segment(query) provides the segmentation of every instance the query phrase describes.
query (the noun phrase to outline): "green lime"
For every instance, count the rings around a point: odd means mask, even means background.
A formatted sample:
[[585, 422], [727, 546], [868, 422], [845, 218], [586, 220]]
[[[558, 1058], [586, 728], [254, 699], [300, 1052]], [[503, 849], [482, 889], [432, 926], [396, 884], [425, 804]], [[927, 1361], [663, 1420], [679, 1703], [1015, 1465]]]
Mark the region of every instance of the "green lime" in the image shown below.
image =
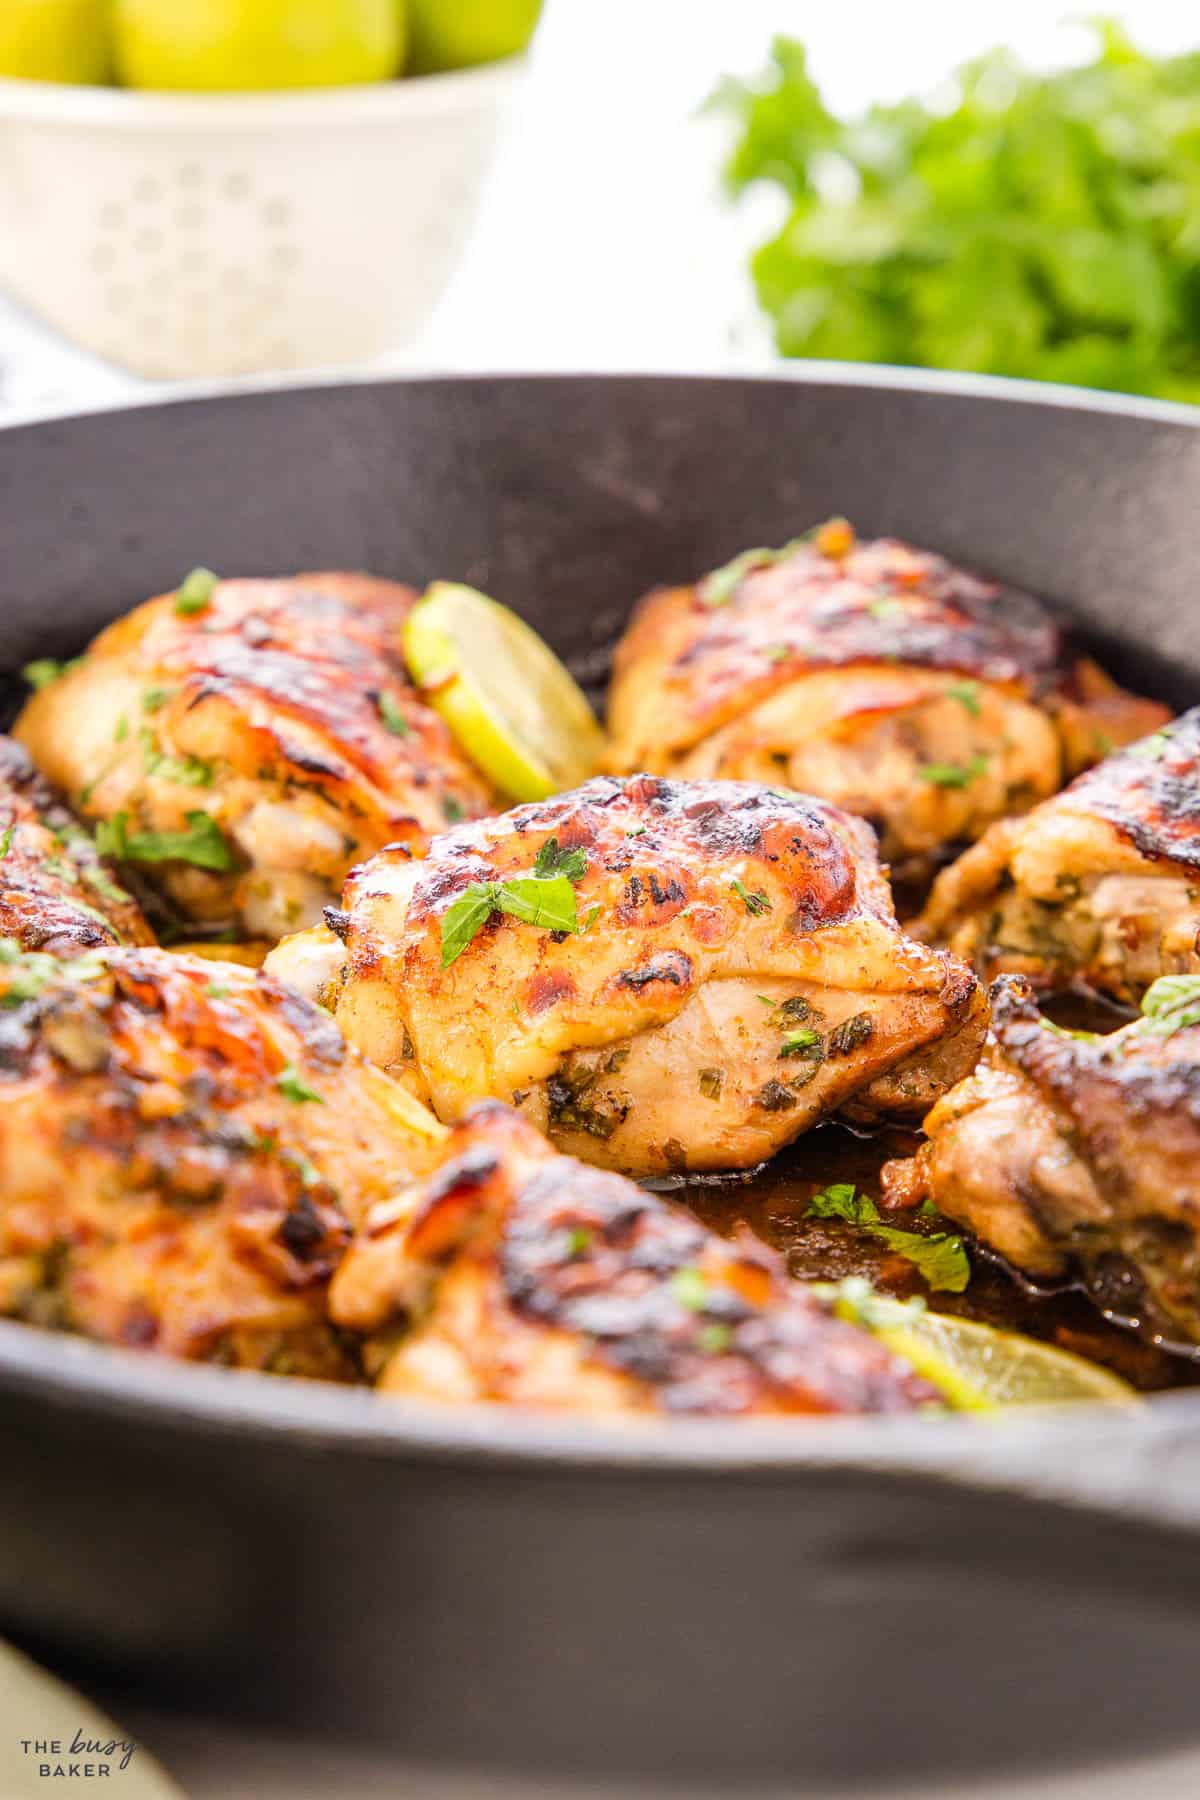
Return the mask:
[[441, 715], [466, 753], [501, 792], [515, 800], [537, 800], [576, 785], [594, 772], [604, 739], [584, 693], [539, 635], [513, 612], [470, 587], [436, 581], [412, 610], [404, 624], [403, 651], [413, 680], [425, 698]]
[[408, 0], [409, 26], [411, 47], [410, 68], [412, 73], [440, 72], [487, 63], [518, 53], [528, 45], [538, 20], [543, 0]]
[[982, 1412], [1015, 1405], [1044, 1405], [1078, 1402], [1130, 1404], [1137, 1398], [1133, 1389], [1113, 1373], [1089, 1361], [1034, 1339], [926, 1308], [922, 1302], [902, 1302], [871, 1293], [867, 1284], [853, 1278], [838, 1284], [817, 1284], [818, 1292], [834, 1301], [835, 1311], [872, 1331], [889, 1349], [942, 1391], [951, 1407]]
[[115, 45], [119, 75], [129, 86], [145, 89], [213, 91], [271, 90], [350, 85], [387, 80], [399, 72], [405, 49], [404, 10], [393, 0], [114, 0]]
[[103, 84], [111, 79], [113, 64], [108, 0], [0, 0], [0, 76], [70, 84]]

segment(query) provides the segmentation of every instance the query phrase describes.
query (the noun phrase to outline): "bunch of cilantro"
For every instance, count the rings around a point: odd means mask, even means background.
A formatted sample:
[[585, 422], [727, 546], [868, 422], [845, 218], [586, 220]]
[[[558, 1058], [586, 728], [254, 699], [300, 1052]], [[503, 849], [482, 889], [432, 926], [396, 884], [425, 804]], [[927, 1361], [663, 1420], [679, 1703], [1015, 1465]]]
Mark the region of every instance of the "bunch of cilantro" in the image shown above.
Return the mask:
[[1003, 48], [964, 67], [940, 97], [872, 107], [863, 117], [837, 119], [808, 75], [804, 48], [789, 38], [775, 40], [769, 69], [755, 82], [723, 82], [714, 103], [737, 121], [738, 137], [725, 171], [734, 193], [760, 180], [781, 186], [791, 207], [785, 226], [753, 258], [756, 288], [783, 354], [982, 371], [1200, 402], [1200, 53], [1161, 59], [1141, 53], [1112, 21], [1096, 23], [1096, 56], [1084, 65], [1042, 77], [1030, 74]]

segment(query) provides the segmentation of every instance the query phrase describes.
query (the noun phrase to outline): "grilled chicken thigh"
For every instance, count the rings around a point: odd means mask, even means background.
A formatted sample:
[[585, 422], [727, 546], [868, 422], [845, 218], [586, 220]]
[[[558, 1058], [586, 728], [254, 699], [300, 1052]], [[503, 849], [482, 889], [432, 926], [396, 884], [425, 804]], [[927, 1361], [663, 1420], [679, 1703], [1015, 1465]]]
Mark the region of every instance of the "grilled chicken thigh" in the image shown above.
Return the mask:
[[326, 1284], [356, 1225], [371, 1206], [434, 1163], [442, 1132], [410, 1096], [347, 1049], [329, 1017], [265, 976], [154, 949], [98, 951], [66, 960], [0, 946], [0, 1314], [165, 1354], [295, 1373], [348, 1377], [355, 1365], [325, 1315]]
[[326, 1000], [353, 1044], [409, 1082], [447, 1123], [484, 1095], [511, 1101], [558, 1144], [589, 1161], [632, 1172], [742, 1167], [763, 1159], [836, 1110], [862, 1120], [920, 1113], [974, 1063], [984, 1029], [985, 1002], [967, 967], [901, 934], [869, 828], [821, 802], [745, 784], [676, 782], [643, 775], [624, 781], [603, 777], [545, 803], [527, 805], [437, 839], [424, 863], [393, 846], [354, 871], [330, 932], [284, 942], [267, 966]]
[[928, 1196], [942, 1213], [966, 1226], [1020, 1270], [1047, 1279], [1080, 1272], [1098, 1305], [1169, 1337], [1200, 1343], [1200, 978], [1164, 978], [1146, 996], [1146, 1016], [1106, 1036], [1061, 1031], [1040, 1015], [1030, 986], [1018, 978], [1002, 977], [993, 991], [993, 1029], [979, 1070], [941, 1100], [924, 1123], [929, 1139], [914, 1158], [884, 1166], [884, 1186], [890, 1203], [909, 1206]]
[[1025, 817], [999, 823], [937, 879], [918, 930], [923, 937], [945, 942], [989, 977], [1001, 971], [1024, 974], [1041, 990], [1083, 981], [1121, 1001], [1135, 1003], [1158, 975], [1200, 971], [1200, 711], [1198, 707], [1145, 739], [1113, 755]]
[[372, 1209], [333, 1282], [330, 1315], [343, 1327], [372, 1336], [367, 1358], [383, 1391], [455, 1403], [484, 1400], [601, 1414], [883, 1413], [940, 1404], [939, 1393], [860, 1328], [841, 1322], [787, 1274], [780, 1259], [748, 1235], [727, 1243], [689, 1216], [622, 1178], [555, 1153], [540, 1134], [498, 1102], [478, 1106], [453, 1134], [446, 1162], [423, 1186]]
[[149, 943], [153, 940], [136, 900], [119, 885], [113, 867], [98, 854], [92, 839], [33, 765], [26, 751], [11, 738], [0, 737], [0, 939], [12, 939], [22, 948], [67, 956], [108, 945]]
[[1166, 721], [1166, 709], [1122, 692], [1088, 659], [1071, 655], [1040, 601], [959, 570], [938, 556], [889, 539], [859, 543], [845, 521], [833, 521], [781, 551], [750, 551], [695, 586], [655, 591], [642, 602], [616, 653], [609, 714], [614, 768], [781, 783], [830, 800], [876, 825], [883, 855], [905, 880], [925, 876], [959, 843], [976, 839], [993, 819], [1026, 810], [1104, 752]]
[[403, 586], [351, 574], [312, 574], [285, 580], [216, 581], [197, 573], [177, 593], [148, 602], [101, 633], [85, 656], [29, 700], [16, 731], [38, 763], [89, 819], [102, 821], [101, 843], [156, 895], [161, 909], [191, 936], [234, 929], [239, 937], [273, 939], [318, 920], [353, 862], [387, 842], [402, 841], [419, 854], [447, 821], [487, 812], [492, 798], [436, 713], [419, 699], [404, 670], [396, 637], [415, 595]]

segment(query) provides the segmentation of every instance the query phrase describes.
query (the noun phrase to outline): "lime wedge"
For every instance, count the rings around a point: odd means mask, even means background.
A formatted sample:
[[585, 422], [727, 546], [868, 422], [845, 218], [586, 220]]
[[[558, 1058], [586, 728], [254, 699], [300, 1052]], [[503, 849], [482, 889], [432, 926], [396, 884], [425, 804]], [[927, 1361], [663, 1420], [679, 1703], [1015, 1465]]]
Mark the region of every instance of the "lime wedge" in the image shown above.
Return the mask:
[[1137, 1400], [1136, 1392], [1119, 1377], [1092, 1362], [1037, 1340], [926, 1308], [922, 1302], [901, 1302], [858, 1289], [856, 1280], [835, 1284], [816, 1284], [841, 1315], [868, 1328], [894, 1353], [942, 1391], [949, 1405], [958, 1410], [988, 1411], [1013, 1406], [1059, 1404], [1073, 1402], [1130, 1404]]
[[468, 586], [435, 581], [410, 613], [403, 628], [403, 650], [412, 678], [425, 699], [439, 712], [466, 754], [498, 789], [517, 802], [541, 799], [576, 785], [594, 772], [605, 740], [585, 696], [564, 666], [535, 631], [510, 610]]

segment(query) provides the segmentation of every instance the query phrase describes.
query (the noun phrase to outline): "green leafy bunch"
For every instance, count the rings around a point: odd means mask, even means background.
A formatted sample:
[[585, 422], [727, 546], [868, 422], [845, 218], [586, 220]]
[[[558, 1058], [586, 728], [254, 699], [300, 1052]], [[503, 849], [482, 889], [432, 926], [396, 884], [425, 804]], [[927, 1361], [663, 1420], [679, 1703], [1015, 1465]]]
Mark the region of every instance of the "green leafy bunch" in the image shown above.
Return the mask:
[[827, 107], [809, 73], [802, 44], [778, 37], [761, 78], [724, 81], [713, 103], [735, 121], [738, 134], [725, 171], [733, 192], [762, 181], [782, 189], [790, 209], [782, 229], [755, 253], [752, 273], [784, 355], [904, 364], [1030, 377], [1192, 401], [1200, 400], [1200, 53], [1159, 59], [1140, 52], [1113, 21], [1095, 21], [1096, 53], [1087, 63], [1045, 76], [1028, 73], [1008, 49], [998, 48], [963, 67], [944, 91], [840, 119]]

